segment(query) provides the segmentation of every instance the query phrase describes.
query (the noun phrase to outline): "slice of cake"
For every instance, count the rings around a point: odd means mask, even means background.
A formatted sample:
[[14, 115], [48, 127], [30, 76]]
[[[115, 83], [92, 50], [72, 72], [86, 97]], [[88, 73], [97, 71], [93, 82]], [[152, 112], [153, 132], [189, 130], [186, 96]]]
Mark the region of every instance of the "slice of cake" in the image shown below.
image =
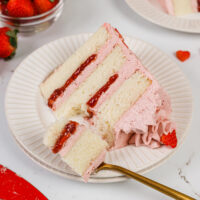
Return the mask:
[[160, 4], [161, 4], [168, 14], [178, 16], [182, 16], [188, 14], [195, 13], [200, 11], [200, 1], [198, 0], [159, 0]]
[[[175, 128], [174, 123], [170, 121], [171, 105], [170, 100], [158, 83], [154, 78], [141, 63], [134, 53], [126, 45], [122, 36], [118, 31], [109, 24], [105, 23], [97, 32], [90, 37], [88, 41], [73, 54], [63, 65], [59, 67], [50, 75], [46, 79], [41, 85], [41, 91], [48, 105], [53, 111], [58, 119], [64, 116], [68, 118], [80, 114], [93, 125], [108, 143], [111, 148], [118, 148], [127, 145], [130, 137], [139, 138], [133, 143], [136, 145], [146, 145], [154, 148], [159, 147], [162, 142], [161, 138], [163, 134], [171, 133]], [[163, 125], [167, 123], [167, 126]]]
[[44, 144], [50, 148], [53, 153], [59, 153], [63, 161], [67, 163], [72, 169], [74, 171], [78, 174], [83, 177], [83, 178], [86, 183], [91, 173], [104, 161], [106, 152], [107, 144], [104, 140], [102, 140], [101, 136], [93, 132], [91, 129], [87, 128], [83, 125], [81, 125], [77, 122], [73, 121], [69, 121], [65, 118], [61, 120], [56, 122], [51, 126], [47, 132], [44, 137]]
[[[98, 31], [91, 36], [65, 63], [56, 69], [48, 76], [40, 86], [42, 94], [49, 107], [53, 112], [58, 120], [49, 130], [44, 139], [44, 144], [51, 148], [54, 153], [59, 153], [64, 161], [86, 180], [93, 169], [99, 165], [103, 160], [107, 148], [112, 149], [120, 148], [130, 144], [137, 146], [143, 145], [153, 148], [157, 148], [164, 144], [175, 148], [177, 143], [175, 124], [170, 120], [171, 110], [171, 103], [168, 96], [155, 79], [142, 64], [133, 52], [126, 45], [122, 36], [118, 31], [109, 24], [106, 23], [100, 27]], [[68, 121], [69, 117], [80, 116], [99, 134], [97, 134], [74, 121]]]

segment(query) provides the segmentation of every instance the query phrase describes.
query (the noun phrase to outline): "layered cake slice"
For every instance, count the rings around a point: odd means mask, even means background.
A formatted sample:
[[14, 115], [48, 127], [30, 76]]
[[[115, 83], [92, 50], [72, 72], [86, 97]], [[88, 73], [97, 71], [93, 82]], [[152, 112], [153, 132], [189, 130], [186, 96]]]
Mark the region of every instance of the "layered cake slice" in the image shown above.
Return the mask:
[[[50, 148], [53, 153], [59, 153], [63, 160], [86, 181], [92, 172], [104, 159], [106, 150], [111, 150], [133, 144], [136, 146], [144, 145], [153, 148], [157, 148], [164, 144], [172, 147], [176, 147], [177, 141], [175, 128], [175, 124], [170, 120], [171, 110], [171, 103], [168, 96], [155, 79], [142, 64], [133, 52], [126, 45], [122, 36], [118, 31], [109, 24], [105, 23], [61, 66], [54, 70], [44, 81], [40, 86], [41, 92], [47, 104], [56, 116], [57, 120], [44, 137], [44, 144]], [[67, 120], [77, 115], [81, 116], [93, 129], [93, 131], [77, 122]]]
[[[108, 143], [108, 149], [114, 149], [123, 147], [130, 144], [137, 146], [143, 145], [153, 148], [157, 148], [164, 144], [168, 145], [174, 148], [177, 143], [175, 125], [171, 120], [171, 103], [168, 96], [155, 79], [142, 64], [133, 52], [129, 49], [120, 33], [109, 24], [106, 23], [100, 27], [98, 31], [91, 36], [85, 44], [81, 47], [62, 65], [56, 69], [45, 80], [41, 85], [41, 92], [48, 105], [55, 115], [58, 120], [51, 130], [45, 137], [44, 143], [51, 148], [54, 153], [60, 153], [62, 157], [76, 172], [85, 177], [86, 170], [88, 167], [88, 162], [102, 156], [106, 146]], [[81, 125], [78, 125], [74, 122], [68, 122], [65, 120], [78, 115], [81, 115], [83, 119], [89, 123], [98, 133], [97, 135], [93, 133]], [[72, 123], [76, 128], [76, 134], [71, 133], [69, 139], [65, 132]], [[82, 151], [83, 145], [90, 147], [89, 149]], [[64, 144], [66, 136], [68, 143]], [[65, 136], [60, 138], [60, 134]]]
[[161, 4], [168, 14], [178, 16], [182, 16], [188, 14], [199, 12], [200, 12], [200, 1], [198, 0], [159, 0], [160, 4]]
[[48, 131], [44, 137], [44, 144], [51, 149], [53, 153], [57, 153], [61, 155], [62, 160], [68, 164], [72, 169], [74, 171], [79, 175], [83, 177], [83, 178], [86, 183], [91, 173], [104, 161], [106, 152], [107, 144], [101, 137], [101, 136], [85, 126], [78, 123], [74, 121], [69, 121], [65, 118], [56, 122], [50, 127]]

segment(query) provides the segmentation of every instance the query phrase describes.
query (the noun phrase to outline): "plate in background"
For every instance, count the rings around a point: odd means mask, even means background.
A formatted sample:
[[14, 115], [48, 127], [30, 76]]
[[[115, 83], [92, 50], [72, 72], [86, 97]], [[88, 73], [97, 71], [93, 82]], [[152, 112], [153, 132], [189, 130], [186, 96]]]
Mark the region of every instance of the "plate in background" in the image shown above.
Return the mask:
[[200, 13], [190, 14], [192, 15], [186, 15], [182, 17], [178, 17], [169, 15], [166, 13], [164, 11], [161, 7], [162, 6], [155, 6], [157, 0], [152, 0], [153, 4], [148, 1], [150, 0], [125, 0], [126, 2], [129, 6], [131, 8], [138, 14], [147, 20], [153, 23], [166, 28], [171, 29], [178, 31], [194, 33], [200, 33]]

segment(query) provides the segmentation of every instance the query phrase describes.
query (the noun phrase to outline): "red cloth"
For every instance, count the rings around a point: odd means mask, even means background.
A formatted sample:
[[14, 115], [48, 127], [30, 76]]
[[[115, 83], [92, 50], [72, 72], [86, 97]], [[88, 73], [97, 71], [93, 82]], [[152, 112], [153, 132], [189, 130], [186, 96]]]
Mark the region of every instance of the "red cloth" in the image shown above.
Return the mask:
[[38, 190], [23, 178], [18, 176], [17, 174], [12, 171], [1, 165], [0, 166], [0, 199], [5, 200], [47, 200], [47, 198]]

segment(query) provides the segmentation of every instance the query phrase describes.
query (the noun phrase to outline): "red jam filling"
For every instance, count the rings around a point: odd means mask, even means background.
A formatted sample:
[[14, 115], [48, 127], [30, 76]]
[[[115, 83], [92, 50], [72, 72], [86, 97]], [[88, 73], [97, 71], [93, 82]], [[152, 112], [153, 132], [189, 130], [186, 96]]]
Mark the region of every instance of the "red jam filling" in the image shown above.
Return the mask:
[[52, 150], [53, 153], [57, 153], [61, 150], [64, 145], [65, 142], [69, 139], [71, 135], [75, 133], [78, 123], [73, 121], [71, 121], [67, 124], [66, 124], [62, 131], [60, 136], [57, 140], [53, 149]]
[[125, 42], [123, 37], [120, 32], [119, 32], [117, 28], [115, 28], [115, 30], [117, 33], [119, 37], [122, 41], [124, 45], [128, 48], [127, 44]]
[[58, 97], [62, 95], [67, 87], [75, 80], [77, 79], [77, 78], [86, 67], [96, 59], [97, 55], [98, 54], [94, 54], [87, 58], [87, 60], [83, 63], [78, 67], [78, 68], [65, 83], [63, 86], [55, 90], [54, 91], [51, 95], [48, 100], [48, 105], [52, 110], [54, 102], [56, 101]]
[[93, 118], [94, 114], [95, 113], [88, 108], [87, 110], [88, 116], [84, 117], [88, 120], [91, 120], [89, 119]]
[[124, 39], [120, 32], [119, 32], [117, 28], [115, 28], [115, 30], [118, 34], [120, 39], [123, 41], [124, 41]]
[[200, 12], [200, 0], [197, 1], [198, 5], [198, 12]]
[[116, 80], [118, 78], [118, 74], [113, 74], [115, 75], [111, 76], [106, 84], [98, 90], [95, 94], [87, 103], [88, 106], [93, 108], [97, 103], [101, 95], [106, 92], [109, 88]]

